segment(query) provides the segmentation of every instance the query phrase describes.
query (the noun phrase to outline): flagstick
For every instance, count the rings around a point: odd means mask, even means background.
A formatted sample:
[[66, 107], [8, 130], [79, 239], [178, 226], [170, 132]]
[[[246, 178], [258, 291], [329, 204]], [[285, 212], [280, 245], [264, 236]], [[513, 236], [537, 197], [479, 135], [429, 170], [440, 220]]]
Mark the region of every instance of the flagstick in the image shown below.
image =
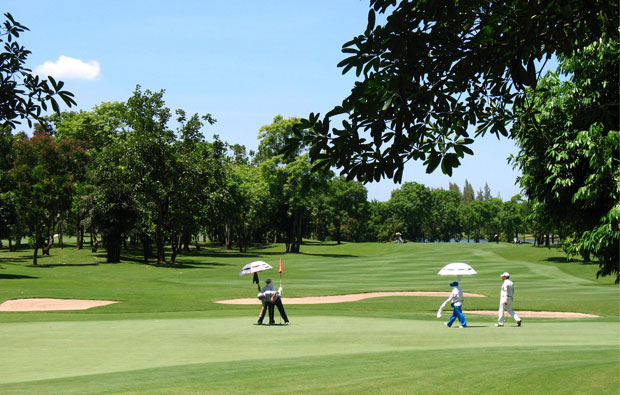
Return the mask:
[[[282, 285], [282, 260], [280, 257], [280, 270], [279, 268], [280, 284], [279, 286], [281, 289]], [[279, 325], [282, 325], [281, 321], [282, 317], [279, 310], [280, 319], [279, 320]], [[282, 297], [280, 294], [280, 302], [282, 303], [281, 299]]]

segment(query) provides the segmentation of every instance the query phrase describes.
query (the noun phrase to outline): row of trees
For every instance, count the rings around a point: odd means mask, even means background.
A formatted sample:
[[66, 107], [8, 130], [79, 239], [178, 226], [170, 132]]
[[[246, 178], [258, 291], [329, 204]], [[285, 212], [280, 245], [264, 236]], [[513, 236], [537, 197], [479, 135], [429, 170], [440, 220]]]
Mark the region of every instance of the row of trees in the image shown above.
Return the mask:
[[[142, 245], [145, 262], [154, 259], [159, 263], [175, 262], [177, 255], [203, 235], [230, 248], [246, 251], [250, 243], [285, 241], [287, 252], [299, 252], [302, 238], [391, 241], [397, 233], [413, 241], [447, 241], [464, 238], [478, 241], [499, 234], [507, 241], [532, 228], [528, 221], [529, 205], [518, 196], [507, 202], [492, 197], [488, 184], [474, 196], [474, 188], [466, 181], [462, 193], [456, 184], [450, 184], [449, 190], [433, 190], [416, 183], [407, 183], [393, 192], [388, 202], [367, 201], [367, 190], [361, 183], [334, 176], [331, 171], [312, 171], [307, 154], [281, 155], [282, 146], [299, 122], [297, 118], [274, 117], [273, 123], [260, 128], [258, 151], [248, 153], [243, 146], [226, 144], [216, 136], [210, 142], [204, 138], [202, 128], [217, 121], [210, 114], [189, 116], [182, 110], [176, 110], [176, 130], [170, 129], [171, 110], [164, 105], [163, 93], [137, 88], [126, 103], [102, 103], [91, 111], [65, 112], [48, 117], [37, 124], [32, 137], [18, 132], [5, 146], [9, 163], [3, 176], [2, 222], [0, 237], [15, 241], [29, 235], [34, 245], [34, 264], [39, 248], [48, 256], [54, 234], [74, 233], [81, 249], [85, 231], [105, 246], [109, 262], [120, 261], [122, 245], [128, 240]], [[172, 256], [166, 257], [166, 246], [171, 246]]]
[[[344, 58], [339, 65], [344, 73], [352, 71], [359, 77], [347, 98], [322, 117], [312, 112], [286, 146], [293, 149], [300, 144], [308, 145], [314, 168], [337, 167], [350, 179], [365, 181], [393, 178], [398, 181], [402, 178], [404, 163], [411, 159], [423, 162], [429, 173], [439, 168], [449, 176], [465, 155], [472, 155], [471, 143], [487, 133], [514, 139], [521, 149], [512, 162], [523, 174], [520, 180], [538, 221], [560, 229], [570, 237], [565, 240], [569, 256], [595, 257], [600, 263], [599, 275], [615, 275], [620, 282], [620, 205], [619, 58], [619, 24], [618, 1], [542, 0], [439, 2], [420, 0], [370, 0], [367, 30], [343, 45]], [[561, 65], [557, 71], [544, 76], [548, 61], [556, 58]]]

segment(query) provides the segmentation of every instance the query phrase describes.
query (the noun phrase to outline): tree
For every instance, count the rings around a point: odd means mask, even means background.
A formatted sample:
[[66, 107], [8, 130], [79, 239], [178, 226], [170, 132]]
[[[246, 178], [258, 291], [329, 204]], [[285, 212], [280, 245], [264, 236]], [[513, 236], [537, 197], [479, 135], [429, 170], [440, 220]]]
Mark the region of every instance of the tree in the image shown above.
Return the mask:
[[492, 197], [491, 191], [489, 185], [488, 187], [488, 183], [485, 183], [482, 196], [484, 201], [490, 201]]
[[468, 236], [471, 231], [472, 237], [477, 244], [484, 236], [487, 232], [487, 226], [493, 217], [490, 203], [483, 200], [473, 200], [467, 208], [465, 215], [466, 226], [468, 229]]
[[170, 192], [167, 223], [169, 227], [172, 247], [172, 254], [170, 262], [174, 265], [177, 256], [183, 247], [188, 250], [193, 235], [199, 231], [204, 222], [204, 210], [201, 209], [207, 199], [208, 189], [204, 180], [208, 179], [212, 174], [214, 166], [214, 162], [209, 156], [205, 156], [203, 148], [205, 141], [201, 130], [205, 123], [213, 124], [217, 121], [209, 114], [202, 116], [195, 114], [187, 118], [185, 111], [180, 109], [176, 111], [179, 126], [178, 133], [179, 139], [173, 143], [174, 157], [171, 161], [170, 176], [172, 183], [172, 188]]
[[428, 225], [430, 218], [430, 208], [432, 205], [431, 191], [424, 185], [413, 182], [405, 182], [401, 188], [392, 192], [389, 202], [389, 206], [391, 214], [398, 222], [402, 222], [405, 225], [404, 234], [408, 239], [416, 241], [424, 241], [427, 237], [424, 231], [428, 229]]
[[318, 171], [312, 171], [309, 160], [307, 155], [298, 155], [294, 161], [284, 162], [284, 156], [277, 156], [266, 161], [261, 164], [261, 174], [266, 181], [271, 195], [276, 197], [278, 203], [276, 211], [279, 223], [286, 235], [286, 252], [299, 253], [304, 232], [304, 226], [309, 223], [309, 218], [316, 196], [327, 191], [328, 180], [332, 177], [332, 173], [326, 170]]
[[142, 220], [142, 237], [145, 250], [145, 261], [148, 257], [149, 239], [153, 236], [156, 246], [158, 263], [162, 264], [166, 263], [164, 246], [165, 242], [165, 233], [171, 193], [175, 182], [172, 169], [174, 158], [173, 143], [175, 139], [174, 132], [167, 127], [170, 116], [170, 109], [166, 107], [163, 98], [163, 91], [153, 93], [147, 89], [144, 93], [138, 85], [132, 96], [127, 100], [127, 107], [126, 122], [132, 129], [127, 138], [127, 165], [131, 172], [131, 178], [136, 187], [138, 204], [144, 211], [141, 216]]
[[[53, 114], [47, 118], [53, 126], [51, 133], [57, 137], [87, 141], [90, 146], [90, 153], [94, 163], [98, 162], [97, 157], [105, 149], [116, 144], [123, 144], [126, 133], [125, 115], [126, 109], [125, 103], [117, 102], [104, 102], [94, 107], [92, 111], [64, 112], [57, 114]], [[74, 197], [72, 212], [74, 221], [70, 221], [69, 225], [74, 225], [76, 234], [76, 248], [81, 250], [84, 236], [84, 218], [86, 211], [91, 208], [86, 205], [93, 201], [86, 199], [88, 186], [78, 182], [76, 186], [78, 192]]]
[[[295, 117], [284, 119], [282, 115], [278, 115], [274, 117], [272, 124], [262, 126], [259, 131], [258, 137], [259, 141], [258, 151], [254, 159], [259, 163], [267, 159], [281, 154], [287, 138], [291, 136], [293, 132], [293, 128], [300, 122], [300, 118]], [[300, 154], [302, 147], [301, 148], [289, 154], [285, 161], [290, 161]]]
[[4, 52], [0, 53], [0, 129], [14, 129], [22, 120], [26, 120], [28, 125], [32, 127], [34, 121], [43, 122], [44, 112], [48, 110], [48, 104], [56, 113], [61, 110], [56, 98], [59, 98], [69, 107], [76, 104], [72, 93], [63, 89], [64, 83], [49, 76], [49, 80], [42, 79], [38, 76], [31, 74], [31, 70], [25, 67], [26, 61], [31, 52], [20, 45], [15, 40], [20, 34], [29, 29], [15, 20], [10, 13], [3, 14], [6, 19], [0, 29], [0, 43], [4, 43]]
[[474, 192], [474, 190], [471, 184], [466, 180], [465, 179], [465, 184], [463, 190], [462, 201], [464, 205], [468, 205], [469, 203], [475, 199]]
[[[527, 100], [518, 111], [518, 118], [512, 133], [519, 143], [520, 151], [513, 161], [523, 174], [519, 180], [526, 193], [533, 201], [533, 215], [550, 228], [564, 229], [571, 236], [563, 242], [569, 256], [578, 254], [587, 259], [594, 257], [598, 259], [600, 267], [597, 276], [616, 275], [616, 282], [620, 282], [620, 172], [619, 91], [619, 57], [618, 36], [616, 31], [567, 56], [561, 57], [559, 72], [545, 75], [536, 90], [528, 90]], [[562, 80], [559, 73], [567, 75], [570, 79]]]
[[431, 191], [432, 205], [429, 209], [431, 213], [429, 217], [428, 239], [433, 241], [438, 240], [448, 242], [452, 239], [458, 239], [462, 231], [460, 220], [459, 211], [461, 203], [461, 198], [458, 192], [452, 190], [448, 191], [441, 189]]
[[519, 232], [523, 230], [526, 220], [527, 202], [523, 201], [521, 195], [516, 195], [511, 198], [511, 200], [503, 203], [499, 213], [499, 220], [501, 224], [502, 233], [506, 241], [511, 242], [515, 239], [519, 240]]
[[[366, 31], [343, 45], [343, 52], [349, 56], [340, 62], [344, 74], [353, 69], [361, 81], [356, 81], [350, 95], [321, 119], [319, 114], [312, 114], [300, 123], [298, 129], [312, 129], [309, 133], [295, 134], [287, 144], [289, 150], [297, 149], [300, 143], [310, 146], [310, 157], [315, 167], [337, 167], [349, 178], [367, 182], [385, 177], [401, 182], [405, 161], [422, 160], [429, 173], [440, 167], [443, 173], [450, 175], [465, 154], [473, 154], [469, 146], [474, 140], [470, 134], [470, 127], [476, 127], [474, 138], [489, 132], [497, 136], [507, 136], [510, 124], [514, 120], [513, 105], [521, 105], [525, 87], [534, 87], [545, 62], [555, 55], [566, 55], [595, 41], [604, 33], [615, 36], [619, 24], [618, 1], [552, 0], [519, 0], [508, 2], [473, 0], [461, 2], [371, 0]], [[376, 13], [388, 14], [384, 24], [376, 24]], [[332, 127], [332, 120], [348, 116], [339, 127]]]
[[328, 209], [333, 227], [335, 237], [338, 244], [341, 243], [342, 232], [348, 223], [358, 220], [362, 220], [366, 201], [367, 203], [367, 193], [366, 189], [360, 182], [348, 181], [342, 177], [338, 177], [331, 180], [326, 194]]
[[117, 142], [106, 147], [96, 156], [89, 175], [90, 184], [94, 187], [89, 197], [92, 203], [89, 212], [89, 218], [92, 223], [102, 234], [106, 250], [108, 263], [116, 263], [121, 261], [121, 249], [123, 239], [134, 226], [140, 213], [135, 197], [134, 185], [130, 182], [124, 162], [125, 153], [122, 145]]
[[33, 137], [29, 138], [22, 134], [20, 139], [15, 146], [15, 162], [10, 174], [13, 179], [15, 195], [19, 209], [19, 214], [26, 225], [34, 242], [34, 250], [33, 265], [37, 264], [38, 249], [43, 247], [43, 254], [48, 256], [54, 229], [60, 218], [62, 213], [70, 209], [73, 196], [75, 192], [75, 181], [76, 175], [83, 174], [83, 167], [87, 157], [86, 144], [78, 141], [62, 139], [56, 139], [45, 133], [42, 128], [37, 128]]
[[460, 198], [462, 196], [461, 193], [460, 187], [455, 183], [449, 182], [449, 188], [447, 188], [451, 191], [457, 192]]
[[[332, 176], [330, 169], [321, 169], [317, 171], [312, 171], [307, 153], [301, 153], [303, 146], [299, 146], [293, 150], [289, 150], [286, 154], [282, 154], [284, 141], [290, 137], [299, 122], [298, 118], [283, 119], [282, 116], [276, 116], [272, 124], [263, 126], [259, 135], [260, 141], [258, 150], [255, 159], [260, 165], [261, 173], [268, 186], [270, 193], [274, 200], [271, 204], [275, 218], [274, 223], [278, 228], [278, 232], [283, 232], [286, 236], [286, 252], [299, 253], [305, 228], [310, 222], [310, 217], [316, 202], [319, 193], [324, 193], [327, 189], [327, 182]], [[304, 129], [297, 129], [296, 133], [304, 133]]]
[[0, 43], [4, 43], [3, 50], [0, 54], [0, 237], [6, 237], [10, 240], [17, 224], [16, 205], [16, 198], [12, 190], [7, 173], [12, 166], [12, 155], [13, 143], [12, 130], [25, 119], [31, 128], [34, 121], [42, 123], [44, 113], [50, 106], [54, 111], [59, 112], [59, 105], [56, 99], [60, 98], [68, 107], [76, 104], [72, 93], [63, 89], [64, 83], [51, 77], [47, 80], [31, 74], [31, 70], [25, 66], [27, 59], [31, 52], [19, 44], [16, 40], [21, 34], [29, 29], [15, 20], [10, 13], [3, 13], [6, 19], [0, 28]]
[[17, 216], [14, 191], [11, 178], [8, 173], [13, 166], [13, 159], [14, 151], [13, 147], [14, 137], [8, 128], [0, 128], [0, 239], [8, 239], [10, 244], [13, 236], [15, 226], [17, 225]]

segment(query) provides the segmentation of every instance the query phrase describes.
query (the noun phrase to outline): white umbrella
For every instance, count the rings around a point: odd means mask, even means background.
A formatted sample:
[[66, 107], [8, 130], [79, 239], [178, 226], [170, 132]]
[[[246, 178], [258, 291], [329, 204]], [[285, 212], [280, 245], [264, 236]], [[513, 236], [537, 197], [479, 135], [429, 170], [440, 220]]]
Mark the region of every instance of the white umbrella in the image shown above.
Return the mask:
[[443, 267], [437, 274], [444, 276], [449, 275], [456, 275], [459, 282], [462, 275], [472, 275], [477, 273], [471, 266], [465, 263], [457, 262], [455, 263], [451, 263]]
[[265, 262], [261, 261], [255, 261], [245, 265], [242, 269], [239, 275], [240, 276], [255, 273], [266, 270], [273, 269], [270, 265]]
[[[444, 266], [437, 274], [444, 276], [449, 275], [457, 275], [457, 281], [461, 281], [462, 275], [472, 275], [477, 273], [471, 266], [465, 263], [458, 262], [454, 263], [451, 263]], [[442, 311], [446, 303], [445, 301], [439, 309], [437, 313], [437, 318], [441, 318]]]

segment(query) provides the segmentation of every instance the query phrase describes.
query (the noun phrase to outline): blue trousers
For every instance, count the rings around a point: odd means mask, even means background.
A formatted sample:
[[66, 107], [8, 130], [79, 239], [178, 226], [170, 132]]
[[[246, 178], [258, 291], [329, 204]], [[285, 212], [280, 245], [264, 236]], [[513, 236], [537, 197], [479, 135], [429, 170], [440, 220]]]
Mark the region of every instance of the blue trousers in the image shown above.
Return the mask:
[[465, 317], [463, 313], [462, 312], [462, 306], [454, 306], [453, 308], [453, 312], [447, 324], [450, 328], [457, 317], [458, 317], [461, 326], [466, 327], [467, 325]]
[[262, 306], [258, 322], [258, 324], [262, 324], [263, 321], [267, 313], [268, 310], [269, 313], [269, 321], [270, 325], [275, 323], [274, 316], [274, 303], [270, 301], [263, 301]]

